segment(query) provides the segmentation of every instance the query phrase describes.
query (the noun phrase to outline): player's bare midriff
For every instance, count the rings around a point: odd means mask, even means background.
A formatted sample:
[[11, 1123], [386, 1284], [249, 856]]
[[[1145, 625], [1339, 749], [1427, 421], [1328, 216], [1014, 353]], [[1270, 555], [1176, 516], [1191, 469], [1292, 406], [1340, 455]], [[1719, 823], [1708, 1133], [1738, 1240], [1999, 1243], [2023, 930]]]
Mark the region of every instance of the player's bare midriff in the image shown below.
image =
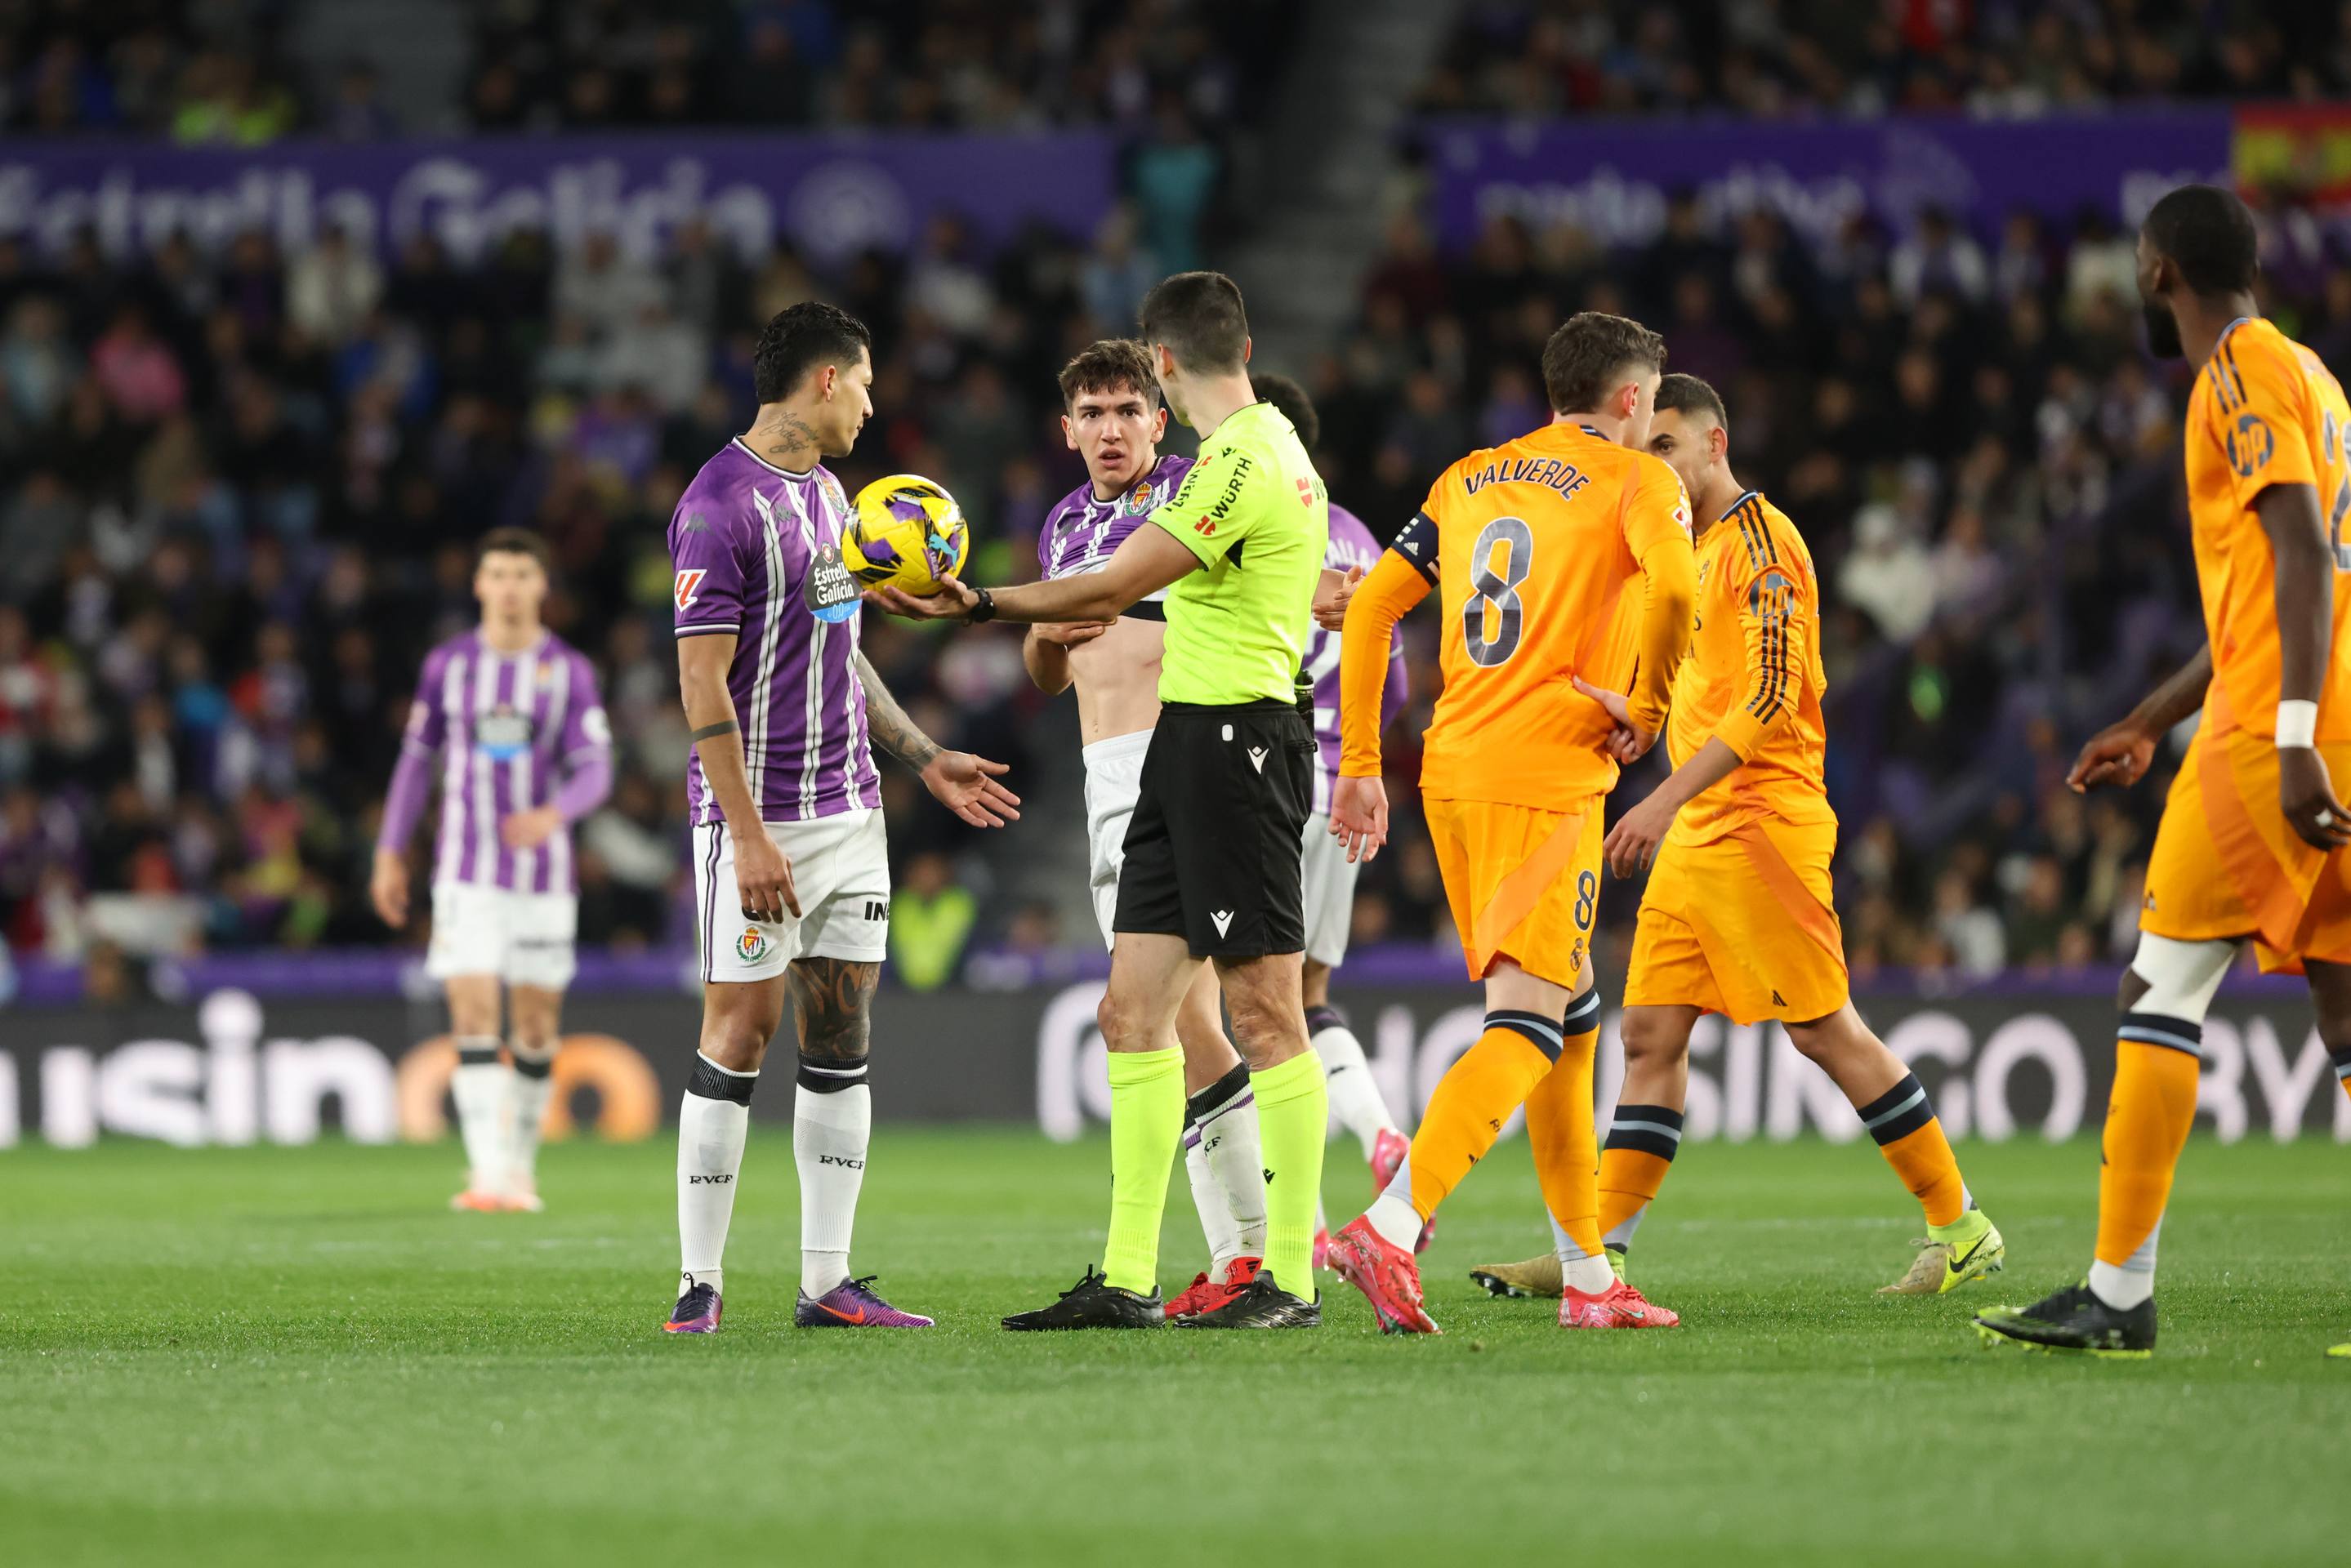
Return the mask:
[[1071, 650], [1071, 670], [1078, 699], [1082, 743], [1088, 745], [1153, 728], [1160, 711], [1158, 687], [1165, 646], [1165, 625], [1157, 621], [1123, 616], [1103, 635]]

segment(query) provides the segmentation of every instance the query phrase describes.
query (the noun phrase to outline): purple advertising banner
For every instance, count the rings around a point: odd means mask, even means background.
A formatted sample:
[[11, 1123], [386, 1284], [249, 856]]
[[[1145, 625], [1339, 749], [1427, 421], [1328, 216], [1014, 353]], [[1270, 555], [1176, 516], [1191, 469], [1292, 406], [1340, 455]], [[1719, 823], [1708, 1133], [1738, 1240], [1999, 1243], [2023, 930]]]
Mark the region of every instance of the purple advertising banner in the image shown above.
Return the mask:
[[959, 213], [984, 240], [999, 241], [1033, 220], [1084, 238], [1114, 200], [1114, 143], [1101, 134], [1056, 132], [1038, 135], [770, 135], [509, 138], [345, 144], [280, 143], [256, 149], [180, 148], [132, 142], [18, 143], [0, 152], [0, 236], [19, 236], [52, 251], [86, 226], [112, 257], [147, 251], [176, 230], [213, 247], [256, 229], [292, 252], [334, 223], [389, 253], [419, 231], [434, 233], [461, 262], [517, 228], [544, 229], [560, 247], [609, 230], [633, 254], [649, 254], [688, 214], [702, 213], [723, 240], [755, 256], [783, 237], [828, 265], [870, 247], [904, 251], [935, 213]]
[[1778, 212], [1792, 229], [1814, 240], [1832, 234], [1848, 217], [1865, 211], [1904, 234], [1922, 209], [1939, 206], [1986, 235], [2011, 209], [2025, 208], [2061, 222], [2089, 204], [2120, 223], [2135, 224], [2159, 194], [2183, 182], [2229, 179], [2233, 124], [2228, 109], [2145, 111], [2008, 121], [1927, 115], [1804, 124], [1437, 121], [1422, 127], [1435, 190], [1435, 221], [1446, 244], [1466, 244], [1489, 217], [1512, 213], [1539, 229], [1568, 222], [1611, 246], [1644, 244], [1662, 232], [1667, 198], [1692, 190], [1714, 223], [1761, 206]]

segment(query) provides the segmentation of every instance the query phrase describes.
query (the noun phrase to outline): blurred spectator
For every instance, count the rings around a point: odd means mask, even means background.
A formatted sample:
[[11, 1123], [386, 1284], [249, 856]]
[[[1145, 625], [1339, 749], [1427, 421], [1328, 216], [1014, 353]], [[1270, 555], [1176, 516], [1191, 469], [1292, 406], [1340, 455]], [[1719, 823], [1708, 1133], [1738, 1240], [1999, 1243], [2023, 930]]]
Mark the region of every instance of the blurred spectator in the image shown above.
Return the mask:
[[935, 990], [953, 978], [973, 928], [977, 907], [971, 892], [956, 881], [952, 862], [943, 854], [933, 852], [914, 856], [892, 892], [889, 942], [892, 962], [899, 981], [916, 992]]
[[286, 310], [287, 322], [324, 346], [338, 347], [353, 337], [383, 297], [384, 277], [373, 256], [353, 243], [343, 226], [333, 225], [287, 271]]

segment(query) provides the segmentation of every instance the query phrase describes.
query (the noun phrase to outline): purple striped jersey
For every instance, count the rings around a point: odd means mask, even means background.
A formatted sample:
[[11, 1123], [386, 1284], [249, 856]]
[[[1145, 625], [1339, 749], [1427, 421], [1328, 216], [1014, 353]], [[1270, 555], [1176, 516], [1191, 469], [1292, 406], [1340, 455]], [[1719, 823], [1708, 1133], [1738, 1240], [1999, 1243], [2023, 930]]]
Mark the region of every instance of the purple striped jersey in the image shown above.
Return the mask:
[[477, 628], [436, 646], [424, 661], [402, 746], [440, 759], [441, 810], [435, 842], [434, 880], [525, 892], [577, 894], [569, 825], [559, 826], [536, 848], [515, 850], [503, 844], [499, 826], [507, 816], [549, 804], [564, 776], [592, 753], [610, 752], [611, 733], [590, 659], [549, 631], [528, 649], [507, 654], [489, 647]]
[[[1159, 506], [1171, 497], [1192, 465], [1191, 458], [1170, 455], [1161, 457], [1137, 487], [1108, 501], [1096, 500], [1091, 479], [1062, 499], [1049, 515], [1038, 540], [1040, 574], [1049, 580], [1102, 570], [1121, 543]], [[1164, 600], [1164, 590], [1151, 597]]]
[[[1339, 723], [1341, 636], [1316, 627], [1311, 632], [1304, 668], [1313, 685], [1314, 730], [1318, 744], [1320, 764], [1315, 774], [1312, 810], [1317, 815], [1328, 815], [1341, 753]], [[1383, 552], [1366, 525], [1352, 513], [1334, 504], [1329, 508], [1330, 528], [1324, 566], [1343, 572], [1355, 566], [1369, 571]], [[1392, 639], [1390, 665], [1383, 695], [1381, 728], [1384, 732], [1405, 706], [1409, 689], [1398, 633]]]
[[[862, 604], [840, 560], [840, 543], [851, 509], [841, 484], [824, 466], [796, 473], [766, 462], [737, 439], [705, 463], [679, 501], [667, 535], [674, 568], [674, 629], [678, 638], [725, 633], [737, 638], [727, 682], [739, 726], [751, 794], [765, 822], [804, 821], [880, 805], [879, 777], [872, 754], [863, 691], [855, 665]], [[720, 823], [723, 812], [703, 773], [698, 751], [689, 758], [686, 791], [695, 825]]]

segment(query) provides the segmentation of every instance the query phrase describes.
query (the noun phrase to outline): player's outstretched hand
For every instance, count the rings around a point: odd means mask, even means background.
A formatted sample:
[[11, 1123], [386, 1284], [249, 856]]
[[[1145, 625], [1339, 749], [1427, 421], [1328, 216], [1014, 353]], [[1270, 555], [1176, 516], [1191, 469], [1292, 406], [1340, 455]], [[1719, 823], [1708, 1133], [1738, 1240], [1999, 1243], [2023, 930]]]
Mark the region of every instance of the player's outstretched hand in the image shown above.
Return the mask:
[[375, 853], [370, 888], [371, 899], [377, 913], [389, 927], [398, 930], [405, 926], [409, 909], [409, 873], [404, 857], [388, 848], [379, 847]]
[[1045, 623], [1038, 625], [1034, 629], [1040, 640], [1069, 649], [1081, 646], [1100, 637], [1115, 623], [1111, 621], [1091, 621], [1087, 622]]
[[1371, 861], [1386, 841], [1388, 831], [1388, 806], [1383, 781], [1377, 777], [1341, 776], [1333, 782], [1331, 809], [1331, 832], [1345, 847], [1350, 863]]
[[2325, 760], [2318, 751], [2310, 747], [2292, 746], [2278, 748], [2281, 805], [2292, 828], [2305, 843], [2322, 850], [2332, 850], [2351, 844], [2351, 812], [2335, 796]]
[[967, 823], [977, 827], [996, 827], [1019, 818], [1019, 797], [999, 782], [999, 776], [1008, 772], [1008, 765], [963, 752], [941, 751], [920, 773], [924, 783], [935, 798]]
[[2083, 747], [2065, 781], [2076, 794], [2108, 784], [2126, 788], [2138, 782], [2151, 763], [2158, 737], [2137, 719], [2127, 718], [2095, 734]]
[[952, 576], [942, 576], [934, 593], [924, 596], [913, 595], [901, 588], [886, 586], [868, 589], [864, 599], [891, 613], [916, 620], [963, 620], [978, 603], [977, 593]]
[[1622, 763], [1635, 763], [1650, 750], [1657, 738], [1657, 732], [1642, 727], [1632, 719], [1626, 699], [1623, 694], [1593, 685], [1575, 676], [1573, 682], [1579, 692], [1601, 705], [1614, 722], [1614, 728], [1604, 744], [1609, 753]]
[[1328, 566], [1321, 572], [1311, 610], [1316, 625], [1325, 631], [1337, 632], [1343, 630], [1346, 611], [1365, 573], [1361, 566], [1349, 566], [1343, 576]]
[[749, 919], [772, 923], [782, 920], [787, 910], [794, 919], [801, 915], [788, 857], [762, 825], [755, 825], [734, 839], [735, 869], [741, 913]]
[[1661, 790], [1653, 793], [1625, 814], [1609, 833], [1604, 844], [1604, 855], [1612, 872], [1620, 879], [1630, 879], [1651, 864], [1663, 837], [1670, 828], [1678, 812], [1667, 805]]
[[561, 814], [551, 803], [541, 806], [507, 815], [500, 823], [500, 836], [507, 847], [517, 850], [534, 849], [545, 842], [561, 825]]

